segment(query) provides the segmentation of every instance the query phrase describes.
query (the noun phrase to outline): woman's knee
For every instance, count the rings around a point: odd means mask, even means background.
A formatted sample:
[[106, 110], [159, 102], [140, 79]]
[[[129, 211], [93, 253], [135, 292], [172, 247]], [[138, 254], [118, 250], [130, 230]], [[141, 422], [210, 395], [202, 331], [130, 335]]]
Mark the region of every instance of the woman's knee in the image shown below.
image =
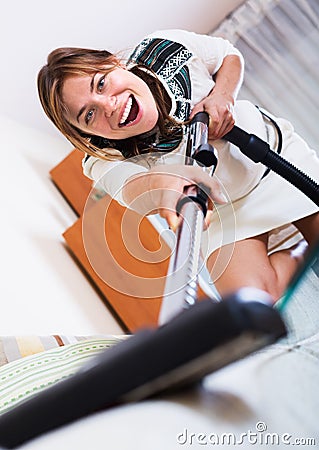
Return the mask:
[[241, 288], [246, 287], [252, 287], [266, 292], [276, 301], [282, 296], [286, 286], [278, 277], [274, 269], [270, 267], [260, 272], [254, 271], [251, 273], [238, 273], [236, 277], [228, 276], [227, 271], [224, 272], [224, 275], [215, 281], [215, 285], [221, 296], [224, 296]]
[[248, 240], [239, 242], [231, 248], [230, 247], [221, 249], [213, 253], [210, 257], [207, 265], [211, 278], [222, 297], [243, 287], [252, 287], [260, 289], [266, 292], [275, 300], [279, 299], [283, 294], [290, 279], [297, 267], [297, 261], [293, 259], [291, 252], [288, 249], [269, 256], [267, 252], [267, 243], [265, 237], [263, 236]]

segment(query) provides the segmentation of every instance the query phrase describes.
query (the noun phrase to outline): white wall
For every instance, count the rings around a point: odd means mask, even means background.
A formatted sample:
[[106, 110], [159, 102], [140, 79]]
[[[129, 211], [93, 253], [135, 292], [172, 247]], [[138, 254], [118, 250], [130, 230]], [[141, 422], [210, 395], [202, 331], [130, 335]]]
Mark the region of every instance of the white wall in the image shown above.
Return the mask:
[[[239, 0], [164, 0], [159, 1], [131, 0], [110, 1], [106, 0], [87, 1], [81, 0], [57, 0], [51, 1], [25, 0], [16, 0], [15, 2], [7, 1], [1, 12], [0, 40], [1, 44], [1, 79], [0, 88], [1, 108], [6, 116], [42, 131], [52, 132], [53, 128], [43, 116], [39, 106], [36, 91], [36, 76], [39, 69], [45, 62], [47, 54], [53, 49], [60, 46], [74, 46], [106, 48], [112, 51], [119, 51], [134, 45], [143, 35], [161, 28], [183, 28], [199, 32], [208, 32], [235, 6], [243, 2]], [[149, 4], [149, 10], [144, 6]]]
[[[109, 49], [113, 51], [123, 50], [134, 44], [145, 34], [160, 28], [183, 28], [204, 33], [209, 31], [224, 18], [231, 9], [243, 2], [238, 0], [163, 0], [159, 2], [123, 0], [115, 2], [97, 0], [93, 2], [79, 0], [61, 1], [16, 0], [2, 5], [0, 35], [1, 48], [0, 103], [1, 156], [2, 173], [0, 180], [2, 202], [0, 228], [1, 244], [0, 251], [2, 262], [0, 292], [1, 303], [0, 334], [25, 334], [72, 333], [84, 334], [121, 332], [119, 327], [64, 247], [62, 234], [77, 218], [53, 185], [49, 177], [49, 170], [64, 158], [71, 149], [70, 145], [62, 138], [45, 117], [40, 107], [36, 90], [36, 76], [50, 50], [59, 46], [83, 46]], [[145, 4], [149, 4], [149, 10], [145, 10]]]

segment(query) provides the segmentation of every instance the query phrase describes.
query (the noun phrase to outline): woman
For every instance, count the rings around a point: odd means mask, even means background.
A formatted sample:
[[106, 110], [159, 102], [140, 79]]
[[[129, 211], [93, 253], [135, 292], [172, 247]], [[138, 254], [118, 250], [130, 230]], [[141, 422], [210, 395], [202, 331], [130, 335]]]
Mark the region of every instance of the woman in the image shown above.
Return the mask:
[[[137, 46], [125, 64], [109, 52], [81, 49], [57, 49], [49, 55], [47, 65], [42, 68], [38, 77], [38, 86], [41, 103], [47, 115], [72, 144], [86, 154], [83, 164], [85, 174], [97, 182], [119, 202], [144, 214], [160, 213], [174, 229], [178, 220], [174, 208], [186, 185], [204, 183], [210, 192], [210, 207], [213, 211], [208, 217], [207, 267], [221, 295], [244, 286], [252, 286], [267, 291], [275, 300], [280, 297], [302, 256], [304, 247], [302, 238], [310, 244], [318, 238], [319, 222], [318, 207], [295, 188], [272, 172], [265, 172], [265, 167], [254, 163], [242, 154], [237, 147], [221, 139], [235, 124], [267, 141], [276, 151], [280, 133], [283, 140], [281, 154], [315, 179], [319, 177], [319, 162], [317, 156], [295, 132], [287, 120], [269, 118], [249, 102], [236, 100], [243, 78], [243, 57], [227, 40], [178, 30], [152, 33]], [[203, 110], [209, 114], [209, 138], [218, 153], [218, 164], [213, 178], [199, 167], [184, 165], [180, 157], [185, 153], [187, 122], [197, 112]]]

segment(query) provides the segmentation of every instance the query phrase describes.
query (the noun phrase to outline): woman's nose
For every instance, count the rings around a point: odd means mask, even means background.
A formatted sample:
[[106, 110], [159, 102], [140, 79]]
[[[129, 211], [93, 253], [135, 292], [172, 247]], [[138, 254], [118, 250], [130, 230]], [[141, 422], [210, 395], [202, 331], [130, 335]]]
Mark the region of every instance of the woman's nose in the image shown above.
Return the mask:
[[102, 107], [104, 112], [107, 117], [111, 116], [114, 111], [116, 110], [117, 104], [117, 100], [115, 96], [104, 96], [102, 100]]

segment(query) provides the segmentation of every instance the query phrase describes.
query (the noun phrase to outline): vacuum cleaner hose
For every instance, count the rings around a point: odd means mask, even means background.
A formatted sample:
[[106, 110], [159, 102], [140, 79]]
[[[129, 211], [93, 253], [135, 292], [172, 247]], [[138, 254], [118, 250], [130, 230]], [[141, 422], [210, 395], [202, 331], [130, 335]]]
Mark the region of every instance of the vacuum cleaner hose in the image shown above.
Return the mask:
[[275, 152], [270, 149], [269, 144], [258, 137], [256, 135], [250, 134], [236, 126], [234, 126], [232, 130], [224, 136], [224, 139], [239, 147], [243, 154], [244, 154], [256, 163], [260, 162], [292, 184], [300, 190], [318, 206], [319, 206], [319, 185], [306, 174]]

